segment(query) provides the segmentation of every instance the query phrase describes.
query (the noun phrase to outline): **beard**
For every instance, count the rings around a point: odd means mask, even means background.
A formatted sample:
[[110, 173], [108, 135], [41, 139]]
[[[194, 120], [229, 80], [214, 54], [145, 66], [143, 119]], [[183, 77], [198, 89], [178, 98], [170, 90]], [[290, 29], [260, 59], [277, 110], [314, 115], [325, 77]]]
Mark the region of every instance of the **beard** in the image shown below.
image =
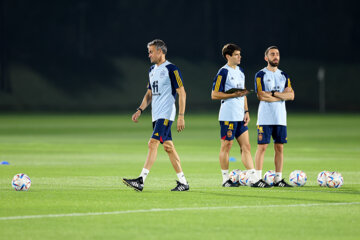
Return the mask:
[[158, 63], [158, 59], [154, 58], [149, 60], [151, 61], [149, 62], [156, 64]]
[[278, 62], [274, 62], [269, 60], [269, 64], [273, 67], [278, 67], [279, 63], [279, 60]]

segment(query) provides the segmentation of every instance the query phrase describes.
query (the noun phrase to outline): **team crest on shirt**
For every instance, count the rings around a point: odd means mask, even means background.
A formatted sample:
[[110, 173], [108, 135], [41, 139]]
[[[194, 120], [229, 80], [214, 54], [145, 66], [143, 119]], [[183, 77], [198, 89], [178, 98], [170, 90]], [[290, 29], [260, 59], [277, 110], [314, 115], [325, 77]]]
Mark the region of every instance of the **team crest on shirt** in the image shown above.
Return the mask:
[[233, 131], [229, 130], [227, 132], [227, 137], [230, 138], [232, 137], [232, 132]]
[[165, 77], [166, 73], [165, 70], [162, 70], [160, 73], [160, 78], [161, 78]]
[[262, 141], [263, 137], [263, 136], [260, 132], [258, 135], [258, 141]]

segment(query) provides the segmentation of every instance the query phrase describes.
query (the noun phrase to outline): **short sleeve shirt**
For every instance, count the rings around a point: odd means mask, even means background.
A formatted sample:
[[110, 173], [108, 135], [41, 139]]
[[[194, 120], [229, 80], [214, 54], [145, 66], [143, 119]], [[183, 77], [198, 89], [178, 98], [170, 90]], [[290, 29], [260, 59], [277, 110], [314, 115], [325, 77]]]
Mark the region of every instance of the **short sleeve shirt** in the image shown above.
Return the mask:
[[[226, 64], [226, 65], [221, 68], [218, 72], [214, 79], [213, 84], [212, 90], [219, 92], [225, 92], [233, 88], [238, 88], [245, 89], [245, 76], [242, 70], [238, 66], [234, 69]], [[225, 99], [221, 100], [221, 105], [219, 113], [219, 121], [244, 121], [244, 97], [238, 97], [234, 98]]]
[[[278, 69], [274, 72], [270, 71], [266, 67], [258, 72], [255, 76], [255, 92], [266, 91], [274, 91], [283, 92], [285, 88], [290, 87], [291, 89], [291, 84], [290, 77], [284, 72]], [[287, 126], [287, 115], [286, 110], [285, 101], [269, 102], [264, 101], [260, 101], [258, 110], [258, 114], [257, 125], [280, 125]]]
[[164, 63], [158, 66], [156, 65], [151, 66], [149, 73], [149, 80], [148, 87], [152, 92], [152, 99], [151, 103], [152, 111], [152, 121], [155, 121], [159, 119], [166, 119], [174, 121], [176, 113], [175, 101], [177, 93], [176, 89], [183, 86], [183, 82], [181, 74], [179, 69], [173, 64], [166, 60]]

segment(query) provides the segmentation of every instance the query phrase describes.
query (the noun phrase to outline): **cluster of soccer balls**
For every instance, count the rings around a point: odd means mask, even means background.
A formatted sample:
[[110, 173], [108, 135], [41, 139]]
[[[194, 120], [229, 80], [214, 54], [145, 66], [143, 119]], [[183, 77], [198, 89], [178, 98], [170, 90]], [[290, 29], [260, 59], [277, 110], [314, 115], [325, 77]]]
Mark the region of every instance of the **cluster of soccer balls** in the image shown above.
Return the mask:
[[342, 175], [338, 172], [323, 171], [319, 173], [317, 179], [318, 184], [322, 187], [339, 188], [343, 185], [344, 181]]
[[[324, 187], [335, 188], [339, 188], [343, 185], [344, 181], [342, 175], [338, 172], [323, 171], [318, 174], [317, 181], [320, 187]], [[250, 174], [246, 171], [242, 171], [237, 168], [229, 173], [229, 177], [232, 182], [239, 182], [243, 186], [251, 186], [255, 181]], [[12, 187], [17, 191], [26, 191], [30, 189], [31, 183], [30, 177], [23, 173], [19, 173], [14, 176], [12, 180]], [[293, 186], [300, 187], [306, 185], [307, 177], [306, 173], [300, 170], [296, 170], [291, 172], [289, 178], [289, 183]], [[265, 182], [272, 186], [274, 185], [275, 175], [275, 171], [270, 170], [265, 173], [263, 178]]]
[[232, 170], [229, 174], [229, 178], [233, 183], [238, 182], [243, 186], [251, 186], [251, 185], [253, 182], [250, 175], [247, 171], [243, 171], [239, 169], [234, 169], [236, 170]]
[[[340, 188], [343, 184], [343, 179], [342, 175], [338, 172], [323, 171], [318, 174], [317, 181], [319, 186], [323, 187], [336, 188]], [[248, 173], [247, 171], [242, 171], [238, 169], [229, 172], [229, 177], [232, 182], [239, 182], [243, 186], [251, 186], [254, 181]], [[300, 187], [305, 185], [307, 181], [307, 177], [306, 173], [300, 170], [296, 170], [291, 172], [289, 178], [289, 184], [293, 186]], [[267, 183], [272, 186], [274, 185], [275, 175], [275, 171], [269, 169], [264, 175], [263, 180]]]

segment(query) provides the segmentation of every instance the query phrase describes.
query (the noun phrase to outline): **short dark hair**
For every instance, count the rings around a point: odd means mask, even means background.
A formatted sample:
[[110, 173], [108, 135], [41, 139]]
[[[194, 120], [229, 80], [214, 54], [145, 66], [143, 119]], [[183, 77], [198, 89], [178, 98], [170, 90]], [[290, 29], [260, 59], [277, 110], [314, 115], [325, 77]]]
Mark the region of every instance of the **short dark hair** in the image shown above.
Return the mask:
[[271, 49], [275, 49], [279, 50], [280, 49], [276, 46], [271, 46], [267, 48], [265, 52], [265, 57]]
[[227, 44], [223, 47], [222, 52], [223, 57], [227, 60], [226, 57], [226, 55], [228, 55], [232, 56], [233, 52], [239, 50], [237, 51], [241, 51], [241, 48], [235, 44], [231, 43], [230, 43], [228, 44]]
[[167, 52], [167, 47], [164, 41], [159, 39], [156, 39], [152, 41], [147, 44], [147, 47], [149, 47], [153, 45], [155, 46], [157, 50], [160, 49], [161, 49], [164, 54], [168, 53]]

